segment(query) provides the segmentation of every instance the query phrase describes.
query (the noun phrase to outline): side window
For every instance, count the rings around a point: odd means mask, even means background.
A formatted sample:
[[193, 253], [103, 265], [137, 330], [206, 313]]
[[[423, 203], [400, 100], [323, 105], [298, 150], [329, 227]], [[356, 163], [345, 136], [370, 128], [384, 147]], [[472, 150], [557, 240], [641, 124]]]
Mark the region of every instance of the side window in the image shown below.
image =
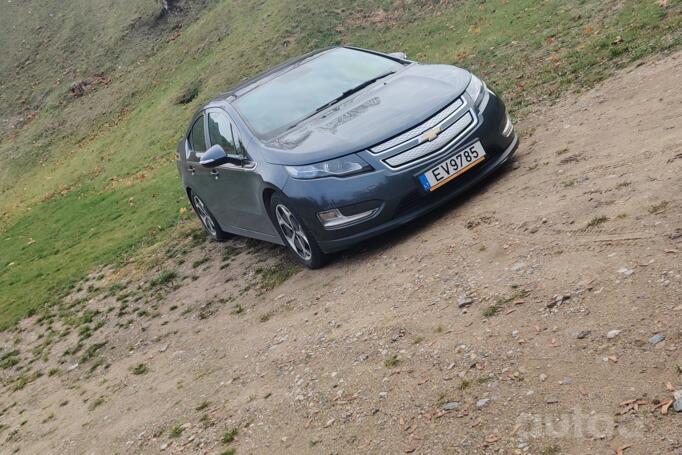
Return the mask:
[[205, 138], [204, 117], [202, 114], [195, 122], [191, 129], [190, 134], [188, 139], [193, 152], [196, 153], [204, 153], [207, 149]]
[[208, 124], [209, 138], [212, 146], [218, 144], [222, 146], [225, 151], [228, 155], [233, 155], [237, 154], [232, 134], [232, 130], [231, 123], [225, 114], [214, 112], [208, 114]]

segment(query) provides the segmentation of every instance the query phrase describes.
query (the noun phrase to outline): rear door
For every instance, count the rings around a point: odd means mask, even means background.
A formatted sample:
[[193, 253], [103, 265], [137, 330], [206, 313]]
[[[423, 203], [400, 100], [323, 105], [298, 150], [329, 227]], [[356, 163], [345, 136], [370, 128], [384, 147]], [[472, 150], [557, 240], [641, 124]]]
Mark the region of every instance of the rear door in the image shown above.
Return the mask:
[[255, 172], [256, 163], [251, 160], [243, 145], [239, 132], [224, 110], [215, 108], [207, 111], [207, 127], [209, 139], [209, 146], [220, 144], [228, 155], [242, 159], [243, 165], [225, 164], [212, 169], [212, 177], [214, 204], [216, 208], [214, 214], [218, 219], [221, 225], [230, 226], [249, 231], [272, 234], [272, 230], [267, 218], [267, 214], [263, 211], [260, 192], [261, 184], [260, 176]]

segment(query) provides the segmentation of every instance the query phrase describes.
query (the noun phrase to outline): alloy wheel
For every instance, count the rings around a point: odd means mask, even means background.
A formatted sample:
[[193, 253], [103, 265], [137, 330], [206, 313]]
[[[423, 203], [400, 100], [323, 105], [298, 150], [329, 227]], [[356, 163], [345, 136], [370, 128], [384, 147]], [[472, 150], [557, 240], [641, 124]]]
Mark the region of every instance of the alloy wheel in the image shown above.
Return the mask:
[[312, 252], [310, 243], [300, 223], [289, 209], [284, 204], [278, 204], [275, 209], [275, 212], [278, 224], [288, 244], [296, 253], [299, 257], [305, 261], [309, 261], [312, 257]]
[[202, 200], [196, 195], [194, 195], [193, 199], [196, 210], [199, 217], [203, 225], [209, 234], [216, 238], [217, 235], [217, 230], [212, 218], [209, 214]]

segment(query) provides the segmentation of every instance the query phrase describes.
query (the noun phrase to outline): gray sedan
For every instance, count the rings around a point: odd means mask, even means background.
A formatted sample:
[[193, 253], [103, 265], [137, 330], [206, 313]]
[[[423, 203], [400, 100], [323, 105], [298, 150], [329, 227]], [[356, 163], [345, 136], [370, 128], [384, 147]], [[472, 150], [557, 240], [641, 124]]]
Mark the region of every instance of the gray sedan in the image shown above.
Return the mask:
[[297, 259], [311, 269], [322, 266], [329, 254], [408, 222], [474, 186], [507, 162], [519, 143], [503, 103], [480, 79], [463, 69], [447, 65], [428, 65], [407, 60], [405, 54], [385, 54], [356, 48], [340, 47], [310, 53], [274, 68], [213, 99], [197, 111], [178, 146], [177, 164], [187, 195], [208, 234], [219, 242], [234, 234], [286, 245]]

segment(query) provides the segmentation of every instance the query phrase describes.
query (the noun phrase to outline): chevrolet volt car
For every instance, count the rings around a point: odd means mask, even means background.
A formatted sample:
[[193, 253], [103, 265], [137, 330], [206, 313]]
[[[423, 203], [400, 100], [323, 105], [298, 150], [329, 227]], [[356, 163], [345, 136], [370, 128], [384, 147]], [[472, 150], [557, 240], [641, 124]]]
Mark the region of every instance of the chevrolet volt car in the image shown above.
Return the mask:
[[301, 263], [310, 268], [322, 267], [328, 255], [413, 220], [476, 185], [508, 161], [519, 143], [502, 100], [478, 78], [462, 68], [439, 64], [424, 64], [408, 60], [403, 53], [386, 54], [352, 47], [339, 47], [317, 51], [287, 62], [245, 82], [202, 106], [194, 115], [177, 149], [177, 164], [186, 193], [206, 232], [218, 242], [234, 234], [285, 245]]

